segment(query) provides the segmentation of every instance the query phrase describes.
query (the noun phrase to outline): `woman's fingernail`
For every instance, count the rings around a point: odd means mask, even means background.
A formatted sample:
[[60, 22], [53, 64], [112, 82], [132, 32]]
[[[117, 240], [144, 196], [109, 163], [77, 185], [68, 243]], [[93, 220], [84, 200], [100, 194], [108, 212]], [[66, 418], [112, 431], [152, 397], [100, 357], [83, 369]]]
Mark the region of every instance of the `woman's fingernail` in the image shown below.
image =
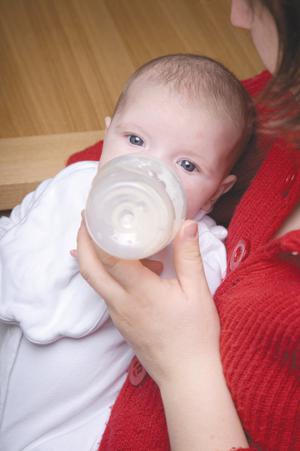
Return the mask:
[[198, 234], [198, 224], [195, 222], [193, 221], [187, 224], [186, 224], [183, 231], [184, 237], [189, 238], [195, 238]]
[[71, 251], [70, 249], [70, 255], [75, 258], [77, 258], [77, 250], [76, 249], [72, 249]]

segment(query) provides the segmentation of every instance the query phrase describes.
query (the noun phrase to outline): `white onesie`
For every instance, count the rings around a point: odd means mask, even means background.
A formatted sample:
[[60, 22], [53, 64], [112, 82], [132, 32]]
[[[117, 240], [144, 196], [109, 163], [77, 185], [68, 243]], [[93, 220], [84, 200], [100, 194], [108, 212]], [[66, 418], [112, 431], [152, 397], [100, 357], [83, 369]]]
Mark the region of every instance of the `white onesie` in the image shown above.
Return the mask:
[[[13, 210], [10, 218], [4, 217], [0, 219], [0, 436], [0, 451], [86, 451], [97, 450], [112, 406], [123, 384], [133, 352], [111, 322], [104, 302], [80, 275], [77, 260], [70, 256], [69, 251], [76, 247], [76, 237], [87, 196], [98, 166], [98, 162], [80, 162], [66, 168], [55, 177], [42, 183], [36, 191], [26, 196], [22, 203]], [[226, 256], [223, 242], [227, 231], [206, 215], [199, 223], [199, 240], [206, 274], [211, 291], [215, 290], [226, 273]], [[163, 277], [172, 276], [170, 247], [160, 254], [165, 267]]]

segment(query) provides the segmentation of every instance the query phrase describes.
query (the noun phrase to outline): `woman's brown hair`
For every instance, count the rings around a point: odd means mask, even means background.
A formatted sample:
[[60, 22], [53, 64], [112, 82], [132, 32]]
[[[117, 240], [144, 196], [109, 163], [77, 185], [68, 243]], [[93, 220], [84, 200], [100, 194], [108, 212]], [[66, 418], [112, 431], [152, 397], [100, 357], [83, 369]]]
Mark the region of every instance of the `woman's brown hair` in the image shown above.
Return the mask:
[[259, 101], [263, 103], [266, 107], [266, 112], [262, 122], [262, 132], [287, 136], [299, 145], [300, 141], [300, 0], [254, 0], [254, 2], [259, 1], [263, 6], [267, 8], [274, 19], [277, 28], [279, 40], [279, 51], [276, 71], [272, 79], [268, 85]]
[[[268, 9], [275, 21], [279, 40], [279, 52], [276, 71], [266, 87], [256, 100], [262, 107], [256, 126], [256, 135], [270, 135], [269, 144], [278, 137], [284, 137], [293, 142], [298, 148], [300, 144], [300, 0], [249, 0], [255, 9], [255, 3], [259, 3]], [[243, 194], [245, 192], [263, 160], [268, 149], [261, 149], [253, 135], [253, 139], [249, 146], [248, 151], [244, 153], [232, 172], [238, 176], [236, 185], [218, 200], [211, 214], [218, 223], [228, 225], [233, 214], [235, 208]]]

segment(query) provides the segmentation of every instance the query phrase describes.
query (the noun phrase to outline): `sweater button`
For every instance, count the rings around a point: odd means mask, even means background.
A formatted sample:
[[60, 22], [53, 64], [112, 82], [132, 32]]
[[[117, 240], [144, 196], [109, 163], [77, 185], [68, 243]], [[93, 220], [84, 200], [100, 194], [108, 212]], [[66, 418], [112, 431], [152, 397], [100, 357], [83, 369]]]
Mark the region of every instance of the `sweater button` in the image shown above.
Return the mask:
[[247, 256], [248, 255], [250, 246], [248, 241], [241, 239], [234, 248], [231, 255], [230, 260], [229, 266], [231, 271], [235, 270], [240, 264]]
[[130, 365], [129, 370], [129, 379], [130, 383], [134, 386], [137, 386], [141, 384], [147, 375], [146, 371], [137, 358], [138, 357], [134, 357]]
[[287, 175], [284, 181], [284, 184], [282, 192], [283, 197], [287, 197], [296, 179], [296, 173], [292, 173]]

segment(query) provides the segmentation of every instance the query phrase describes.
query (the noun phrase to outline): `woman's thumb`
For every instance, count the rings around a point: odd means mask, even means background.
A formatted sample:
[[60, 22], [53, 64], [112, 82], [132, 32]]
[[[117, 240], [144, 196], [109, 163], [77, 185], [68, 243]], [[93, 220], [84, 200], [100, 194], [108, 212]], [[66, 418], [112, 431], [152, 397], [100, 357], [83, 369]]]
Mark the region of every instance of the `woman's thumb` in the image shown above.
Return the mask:
[[203, 287], [207, 288], [207, 284], [204, 272], [199, 246], [198, 229], [198, 225], [196, 222], [188, 220], [183, 225], [175, 239], [173, 244], [174, 256], [174, 264], [178, 280], [184, 292], [188, 294], [192, 291], [192, 293], [199, 292]]

